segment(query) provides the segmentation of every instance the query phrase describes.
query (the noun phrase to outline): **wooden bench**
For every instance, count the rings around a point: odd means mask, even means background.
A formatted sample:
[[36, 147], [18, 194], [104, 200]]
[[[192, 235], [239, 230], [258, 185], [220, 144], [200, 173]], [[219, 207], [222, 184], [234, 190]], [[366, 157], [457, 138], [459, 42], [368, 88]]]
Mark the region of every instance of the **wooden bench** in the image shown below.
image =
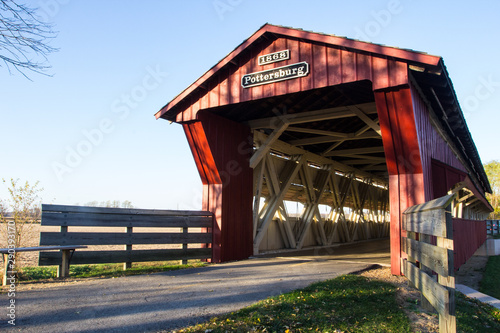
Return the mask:
[[72, 255], [76, 249], [87, 248], [87, 246], [77, 245], [68, 245], [64, 246], [48, 246], [30, 247], [10, 248], [4, 248], [0, 249], [0, 253], [4, 254], [3, 255], [4, 265], [4, 273], [2, 282], [2, 286], [7, 284], [7, 274], [9, 270], [9, 254], [20, 252], [39, 251], [51, 251], [60, 250], [62, 253], [62, 259], [61, 263], [58, 268], [57, 275], [59, 277], [65, 277], [69, 276], [69, 268], [70, 262]]

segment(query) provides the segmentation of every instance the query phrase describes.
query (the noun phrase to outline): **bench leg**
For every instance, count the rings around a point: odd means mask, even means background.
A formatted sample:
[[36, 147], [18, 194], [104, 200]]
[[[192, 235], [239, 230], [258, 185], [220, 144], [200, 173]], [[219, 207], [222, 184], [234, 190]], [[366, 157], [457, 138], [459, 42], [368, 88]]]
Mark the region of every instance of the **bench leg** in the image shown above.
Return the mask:
[[57, 274], [58, 278], [64, 277], [68, 277], [69, 275], [69, 263], [71, 255], [70, 250], [62, 250], [62, 260], [61, 265], [59, 265]]

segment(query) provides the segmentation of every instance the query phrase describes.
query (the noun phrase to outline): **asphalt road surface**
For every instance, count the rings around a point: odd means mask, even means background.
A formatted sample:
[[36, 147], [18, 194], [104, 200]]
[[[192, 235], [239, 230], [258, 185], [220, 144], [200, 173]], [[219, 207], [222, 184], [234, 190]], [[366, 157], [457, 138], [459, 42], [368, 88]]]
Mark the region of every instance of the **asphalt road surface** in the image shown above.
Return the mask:
[[384, 241], [362, 243], [349, 247], [338, 248], [327, 251], [292, 252], [275, 257], [262, 257], [236, 262], [213, 265], [206, 267], [146, 275], [141, 275], [110, 279], [101, 279], [34, 290], [16, 292], [16, 323], [14, 327], [7, 323], [8, 299], [7, 294], [0, 294], [0, 331], [33, 332], [150, 332], [167, 331], [204, 321], [213, 316], [234, 311], [268, 297], [304, 287], [314, 282], [333, 278], [337, 276], [365, 269], [375, 263], [382, 264], [389, 264], [389, 241]]

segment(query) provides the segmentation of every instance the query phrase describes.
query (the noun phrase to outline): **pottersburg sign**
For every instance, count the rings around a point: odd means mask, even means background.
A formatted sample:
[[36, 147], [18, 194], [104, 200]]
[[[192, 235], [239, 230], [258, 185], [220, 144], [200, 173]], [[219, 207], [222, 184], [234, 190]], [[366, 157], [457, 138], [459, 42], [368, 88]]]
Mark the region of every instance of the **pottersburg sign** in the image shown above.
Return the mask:
[[242, 77], [241, 83], [243, 88], [248, 88], [256, 86], [261, 85], [277, 82], [285, 80], [294, 79], [307, 76], [309, 72], [309, 64], [306, 62], [301, 62], [299, 63], [293, 64], [268, 70], [247, 74]]

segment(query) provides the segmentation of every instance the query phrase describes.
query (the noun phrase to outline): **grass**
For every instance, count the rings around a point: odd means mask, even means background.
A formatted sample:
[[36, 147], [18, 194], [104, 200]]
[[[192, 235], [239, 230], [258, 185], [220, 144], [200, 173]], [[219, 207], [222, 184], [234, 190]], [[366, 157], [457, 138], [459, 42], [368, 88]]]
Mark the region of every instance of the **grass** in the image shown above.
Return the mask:
[[500, 256], [491, 256], [488, 260], [482, 280], [480, 284], [480, 291], [495, 298], [500, 299], [500, 283], [499, 279], [500, 273]]
[[458, 332], [500, 332], [500, 310], [497, 309], [489, 305], [467, 297], [460, 292], [456, 292], [456, 307], [457, 329]]
[[410, 323], [404, 312], [398, 305], [396, 299], [396, 287], [385, 282], [371, 281], [363, 277], [354, 275], [345, 275], [332, 280], [313, 284], [307, 288], [270, 298], [234, 313], [228, 315], [215, 318], [209, 322], [180, 330], [179, 332], [294, 332], [307, 332], [311, 331], [332, 332], [411, 332]]
[[[397, 287], [391, 284], [354, 275], [345, 275], [334, 279], [313, 284], [306, 288], [266, 299], [251, 306], [230, 314], [213, 318], [208, 322], [182, 329], [178, 332], [312, 332], [411, 332], [410, 321], [396, 300]], [[458, 332], [500, 332], [500, 310], [456, 292], [456, 312]], [[179, 265], [175, 262], [147, 263], [134, 263], [132, 268], [125, 271], [122, 270], [122, 264], [102, 265], [75, 265], [70, 267], [70, 276], [79, 278], [92, 277], [111, 277], [158, 272], [193, 267], [205, 266], [203, 262], [194, 262], [189, 265]], [[483, 292], [496, 297], [493, 290], [498, 288], [495, 277], [500, 273], [500, 255], [489, 259], [481, 287]], [[56, 267], [24, 267], [18, 277], [23, 281], [30, 281], [54, 278], [56, 274]], [[411, 311], [418, 312], [415, 306]]]
[[[306, 288], [278, 296], [272, 297], [236, 312], [222, 316], [213, 318], [208, 322], [178, 330], [177, 332], [189, 333], [194, 332], [286, 332], [393, 332], [411, 332], [410, 322], [403, 310], [396, 302], [396, 287], [391, 284], [353, 275], [345, 275], [335, 279], [314, 284]], [[457, 332], [500, 332], [500, 311], [491, 306], [469, 298], [457, 291], [456, 296], [456, 306]], [[418, 312], [415, 305], [413, 311]]]
[[[126, 270], [123, 270], [123, 264], [105, 264], [83, 265], [74, 265], [70, 266], [70, 277], [78, 278], [101, 277], [116, 277], [151, 273], [175, 270], [196, 267], [202, 267], [206, 265], [205, 263], [198, 261], [193, 261], [187, 265], [179, 265], [177, 261], [170, 261], [166, 262], [144, 263], [133, 263], [132, 267]], [[18, 277], [19, 281], [33, 281], [56, 278], [57, 272], [57, 267], [24, 267], [19, 270]]]

